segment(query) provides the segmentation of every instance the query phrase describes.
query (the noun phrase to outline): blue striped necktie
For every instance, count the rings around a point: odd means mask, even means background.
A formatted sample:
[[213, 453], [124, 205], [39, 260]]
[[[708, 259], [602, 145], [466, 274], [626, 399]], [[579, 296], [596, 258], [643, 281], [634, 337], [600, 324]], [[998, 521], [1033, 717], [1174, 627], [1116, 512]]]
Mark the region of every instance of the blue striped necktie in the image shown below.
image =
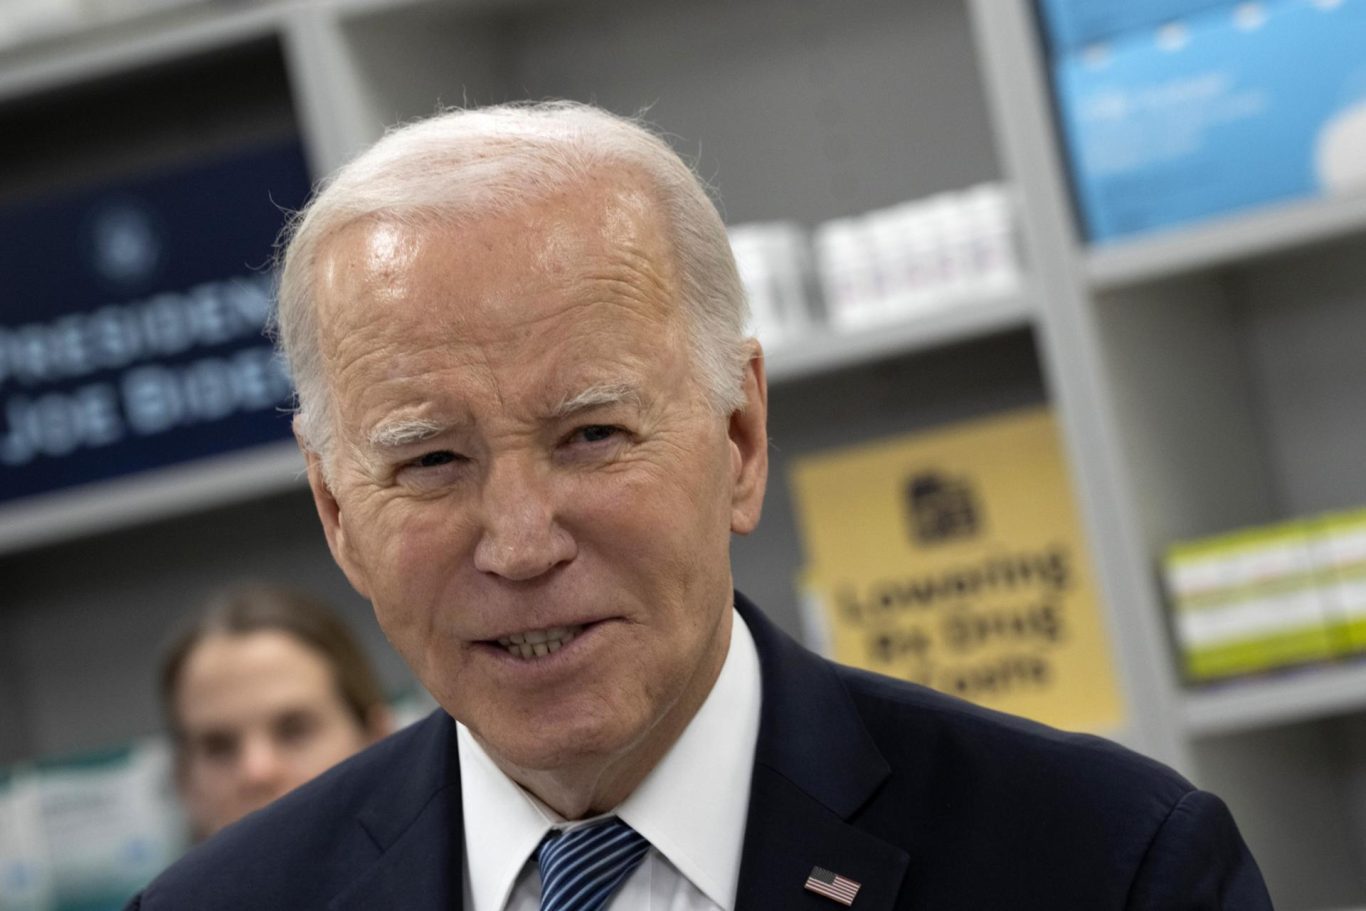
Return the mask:
[[563, 832], [550, 832], [537, 848], [537, 857], [541, 879], [541, 911], [599, 911], [619, 886], [642, 861], [650, 847], [648, 841], [620, 819], [613, 817], [600, 823]]

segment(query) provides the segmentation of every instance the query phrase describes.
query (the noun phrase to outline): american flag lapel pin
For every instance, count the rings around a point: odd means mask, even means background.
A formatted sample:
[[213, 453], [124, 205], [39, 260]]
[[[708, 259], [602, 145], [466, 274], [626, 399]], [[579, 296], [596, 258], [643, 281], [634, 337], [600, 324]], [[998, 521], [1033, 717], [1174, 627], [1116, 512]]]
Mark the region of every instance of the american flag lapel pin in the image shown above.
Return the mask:
[[805, 883], [805, 889], [830, 898], [847, 907], [851, 906], [861, 887], [860, 883], [839, 875], [819, 866], [814, 866]]

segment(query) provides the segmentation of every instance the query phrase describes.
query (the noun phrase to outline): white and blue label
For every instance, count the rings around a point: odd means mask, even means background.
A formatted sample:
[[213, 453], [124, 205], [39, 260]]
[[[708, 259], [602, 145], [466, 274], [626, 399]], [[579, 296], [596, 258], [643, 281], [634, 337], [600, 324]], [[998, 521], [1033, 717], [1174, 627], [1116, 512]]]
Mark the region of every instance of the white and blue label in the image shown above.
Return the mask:
[[289, 437], [291, 383], [263, 333], [272, 307], [271, 253], [287, 211], [303, 206], [311, 186], [299, 143], [289, 140], [170, 170], [0, 209], [0, 425], [0, 502], [151, 470]]

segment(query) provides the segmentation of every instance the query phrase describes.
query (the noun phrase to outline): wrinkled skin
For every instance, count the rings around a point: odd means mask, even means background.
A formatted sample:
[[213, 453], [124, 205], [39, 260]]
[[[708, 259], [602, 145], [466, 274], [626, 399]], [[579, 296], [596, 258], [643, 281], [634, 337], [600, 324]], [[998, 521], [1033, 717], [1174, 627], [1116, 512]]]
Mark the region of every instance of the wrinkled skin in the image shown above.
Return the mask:
[[[332, 552], [357, 590], [371, 599], [382, 628], [427, 688], [453, 716], [467, 725], [503, 770], [569, 819], [608, 809], [625, 797], [674, 742], [714, 684], [728, 648], [731, 619], [730, 534], [752, 531], [758, 520], [767, 472], [764, 375], [757, 342], [743, 376], [744, 408], [720, 414], [694, 375], [669, 243], [644, 184], [618, 175], [585, 181], [542, 201], [464, 226], [403, 226], [375, 219], [351, 224], [331, 239], [317, 265], [322, 343], [338, 438], [327, 484], [318, 454], [309, 453], [310, 480]], [[511, 655], [497, 640], [512, 633], [582, 625], [582, 632], [556, 653], [533, 660]]]

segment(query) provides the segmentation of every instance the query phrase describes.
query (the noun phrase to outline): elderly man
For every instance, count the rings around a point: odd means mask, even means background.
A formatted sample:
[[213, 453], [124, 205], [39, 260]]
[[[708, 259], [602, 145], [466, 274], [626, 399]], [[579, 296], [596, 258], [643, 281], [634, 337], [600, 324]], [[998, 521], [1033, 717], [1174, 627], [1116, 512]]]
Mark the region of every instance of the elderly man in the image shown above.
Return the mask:
[[728, 538], [757, 526], [767, 476], [764, 364], [758, 344], [744, 336], [745, 307], [722, 223], [691, 171], [654, 135], [632, 123], [582, 105], [554, 104], [451, 112], [394, 132], [341, 171], [293, 226], [280, 288], [280, 335], [299, 389], [296, 428], [322, 524], [336, 562], [372, 604], [388, 637], [445, 710], [387, 740], [204, 844], [132, 901], [143, 909], [633, 909], [1188, 909], [1269, 909], [1259, 874], [1223, 804], [1162, 767], [1098, 739], [1059, 733], [914, 687], [826, 663], [790, 641], [732, 589]]

